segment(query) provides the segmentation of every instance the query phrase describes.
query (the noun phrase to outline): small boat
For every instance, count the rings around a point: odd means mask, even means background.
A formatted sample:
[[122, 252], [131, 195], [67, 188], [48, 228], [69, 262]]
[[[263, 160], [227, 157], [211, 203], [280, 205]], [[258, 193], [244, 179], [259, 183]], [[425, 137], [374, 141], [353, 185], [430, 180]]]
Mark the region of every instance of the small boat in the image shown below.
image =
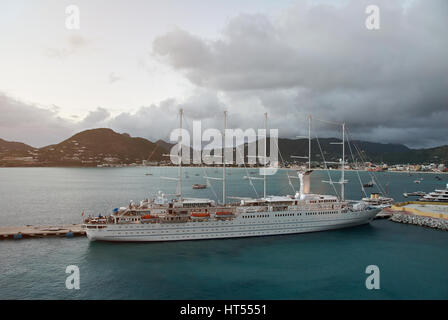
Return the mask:
[[415, 180], [414, 183], [419, 184], [421, 183], [421, 180]]
[[207, 187], [207, 185], [201, 184], [196, 184], [192, 185], [192, 188], [195, 189], [206, 189]]
[[372, 179], [371, 181], [365, 184], [363, 184], [363, 187], [366, 188], [370, 188], [374, 186], [374, 183]]
[[436, 190], [427, 194], [426, 194], [417, 200], [417, 201], [430, 202], [440, 203], [444, 203], [448, 204], [448, 184], [447, 184], [445, 189], [434, 189]]
[[369, 205], [373, 207], [380, 208], [385, 208], [389, 207], [394, 203], [394, 199], [389, 197], [382, 196], [378, 193], [373, 193], [368, 197], [362, 198], [363, 201]]
[[426, 193], [422, 191], [415, 191], [417, 192], [403, 193], [403, 196], [407, 198], [408, 197], [412, 196], [416, 196], [421, 197], [425, 195]]
[[442, 180], [443, 179], [438, 176], [436, 176], [435, 179], [439, 181], [440, 181]]

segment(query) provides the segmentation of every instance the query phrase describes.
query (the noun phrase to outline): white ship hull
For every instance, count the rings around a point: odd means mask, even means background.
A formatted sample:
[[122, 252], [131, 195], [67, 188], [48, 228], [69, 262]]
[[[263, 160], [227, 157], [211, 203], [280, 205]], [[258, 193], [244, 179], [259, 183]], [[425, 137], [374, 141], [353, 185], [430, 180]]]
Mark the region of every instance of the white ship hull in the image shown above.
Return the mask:
[[230, 220], [221, 221], [212, 219], [208, 221], [175, 223], [162, 223], [108, 224], [100, 226], [86, 226], [87, 237], [92, 241], [144, 242], [177, 241], [214, 239], [282, 235], [330, 230], [356, 226], [369, 223], [381, 209], [376, 208], [363, 211], [330, 213], [326, 212], [316, 212], [310, 213], [298, 211], [268, 212], [260, 212], [254, 213], [249, 217], [238, 216]]

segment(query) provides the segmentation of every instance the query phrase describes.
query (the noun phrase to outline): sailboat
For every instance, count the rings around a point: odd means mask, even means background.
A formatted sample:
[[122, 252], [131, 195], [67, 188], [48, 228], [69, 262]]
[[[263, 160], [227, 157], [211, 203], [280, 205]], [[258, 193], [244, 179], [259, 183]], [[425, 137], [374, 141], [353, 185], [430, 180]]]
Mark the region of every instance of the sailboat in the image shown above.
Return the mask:
[[[356, 226], [370, 223], [381, 209], [362, 201], [350, 201], [345, 199], [344, 186], [346, 182], [344, 175], [345, 153], [345, 124], [342, 124], [342, 138], [341, 181], [329, 181], [341, 185], [341, 197], [310, 193], [311, 159], [311, 152], [308, 155], [308, 169], [297, 171], [297, 176], [300, 181], [300, 190], [293, 195], [271, 196], [266, 195], [267, 174], [261, 178], [255, 177], [248, 179], [263, 179], [263, 197], [252, 198], [240, 197], [237, 202], [227, 203], [226, 186], [226, 161], [222, 161], [222, 178], [206, 177], [206, 179], [222, 180], [222, 199], [220, 203], [206, 198], [187, 198], [182, 195], [182, 149], [178, 150], [178, 177], [170, 180], [178, 180], [176, 198], [168, 199], [167, 195], [160, 191], [154, 198], [141, 201], [139, 205], [131, 204], [127, 207], [120, 208], [101, 221], [88, 218], [83, 221], [83, 226], [90, 241], [113, 241], [117, 242], [128, 241], [136, 242], [177, 241], [271, 236], [331, 230]], [[225, 141], [226, 117], [228, 112], [224, 112], [224, 128], [223, 141]], [[180, 126], [182, 130], [183, 109], [179, 111]], [[309, 138], [309, 150], [311, 151], [311, 134]], [[311, 117], [309, 117], [309, 130], [311, 132]], [[265, 114], [265, 125], [267, 130], [267, 114]], [[267, 159], [265, 147], [264, 159]], [[264, 161], [266, 169], [268, 161]], [[179, 147], [181, 141], [179, 136]]]

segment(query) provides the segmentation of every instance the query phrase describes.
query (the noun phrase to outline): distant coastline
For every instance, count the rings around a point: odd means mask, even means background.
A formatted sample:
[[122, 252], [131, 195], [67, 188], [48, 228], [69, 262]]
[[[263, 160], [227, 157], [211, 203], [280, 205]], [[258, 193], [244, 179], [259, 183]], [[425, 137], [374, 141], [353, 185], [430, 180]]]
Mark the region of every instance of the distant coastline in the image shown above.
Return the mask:
[[[47, 166], [43, 165], [14, 165], [12, 166], [0, 166], [0, 169], [7, 168], [66, 168], [105, 169], [112, 169], [135, 168], [149, 168], [170, 167], [177, 168], [177, 165], [151, 165], [147, 166], [139, 165], [132, 166], [128, 165], [123, 165], [103, 167], [91, 166], [80, 166], [75, 165], [71, 166], [57, 165], [51, 165]], [[442, 175], [448, 174], [448, 171], [443, 172], [435, 171], [401, 171], [393, 170], [373, 171], [353, 169], [345, 169], [345, 171], [362, 172], [368, 172], [373, 174], [378, 173], [387, 173], [422, 174], [438, 174]], [[194, 166], [184, 165], [181, 167], [185, 169], [190, 168], [210, 168], [221, 169], [223, 166]], [[264, 168], [262, 167], [249, 167], [245, 168], [243, 167], [227, 165], [226, 168], [231, 169], [251, 170]], [[311, 170], [316, 171], [340, 171], [340, 169], [332, 168], [333, 169], [315, 168], [311, 168]], [[299, 170], [300, 168], [279, 167], [278, 170]]]
[[[153, 142], [144, 138], [133, 137], [125, 133], [118, 133], [108, 128], [99, 128], [82, 131], [57, 144], [36, 148], [20, 142], [7, 141], [0, 138], [0, 167], [71, 167], [124, 166], [147, 166], [151, 165], [164, 166], [172, 165], [167, 156], [170, 152], [174, 144], [161, 140]], [[379, 143], [364, 141], [351, 141], [363, 154], [357, 156], [358, 167], [383, 168], [387, 166], [404, 171], [416, 169], [417, 171], [444, 170], [448, 165], [448, 145], [424, 149], [410, 149], [404, 145]], [[340, 139], [336, 138], [319, 138], [319, 148], [316, 142], [317, 138], [312, 140], [311, 148], [312, 160], [312, 166], [322, 165], [324, 160], [331, 163], [338, 162], [341, 156]], [[278, 150], [282, 157], [282, 164], [287, 167], [301, 165], [294, 157], [299, 154], [307, 155], [309, 151], [308, 139], [296, 139], [278, 138]], [[245, 143], [243, 154], [246, 155], [249, 146]], [[321, 154], [323, 149], [325, 153], [325, 160]], [[237, 152], [233, 149], [233, 160]], [[194, 151], [189, 149], [190, 154]]]

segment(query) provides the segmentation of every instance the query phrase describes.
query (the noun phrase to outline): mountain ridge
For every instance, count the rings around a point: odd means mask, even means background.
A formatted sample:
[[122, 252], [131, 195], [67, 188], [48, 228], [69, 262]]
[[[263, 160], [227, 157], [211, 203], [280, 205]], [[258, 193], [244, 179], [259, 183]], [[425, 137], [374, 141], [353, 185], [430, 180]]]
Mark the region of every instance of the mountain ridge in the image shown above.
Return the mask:
[[[36, 148], [20, 142], [13, 142], [0, 139], [0, 166], [95, 166], [110, 163], [132, 164], [169, 162], [169, 158], [163, 155], [169, 154], [171, 148], [174, 144], [161, 140], [155, 142], [139, 137], [132, 137], [126, 133], [120, 133], [108, 128], [96, 128], [82, 131], [58, 143], [40, 148]], [[348, 161], [352, 160], [350, 152], [351, 147], [353, 154], [357, 154], [355, 146], [364, 153], [366, 160], [391, 164], [404, 163], [415, 164], [429, 162], [448, 163], [448, 145], [423, 149], [412, 149], [402, 144], [386, 143], [379, 143], [356, 140], [350, 142], [350, 146], [346, 142], [346, 154]], [[312, 139], [312, 160], [317, 161], [323, 161], [320, 147], [326, 161], [337, 161], [341, 156], [341, 150], [340, 139], [334, 138]], [[292, 156], [308, 156], [308, 139], [298, 139], [278, 138], [278, 144], [282, 158], [290, 162], [294, 161]]]

